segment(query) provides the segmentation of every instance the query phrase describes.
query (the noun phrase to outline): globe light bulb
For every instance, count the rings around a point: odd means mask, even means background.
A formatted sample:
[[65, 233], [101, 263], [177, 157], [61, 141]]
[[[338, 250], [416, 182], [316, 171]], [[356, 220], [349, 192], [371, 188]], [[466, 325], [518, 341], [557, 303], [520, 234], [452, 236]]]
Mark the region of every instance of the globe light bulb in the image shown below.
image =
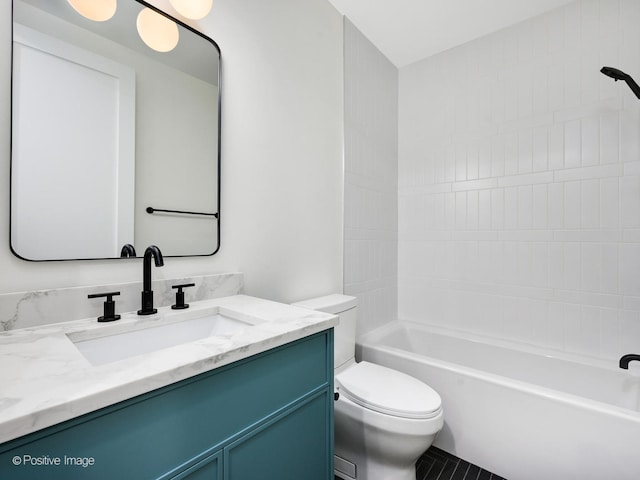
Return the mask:
[[173, 21], [149, 8], [145, 8], [138, 14], [137, 21], [137, 29], [140, 36], [144, 43], [152, 49], [159, 52], [167, 52], [173, 50], [176, 46], [179, 39], [179, 33], [177, 24]]
[[115, 13], [117, 8], [117, 0], [67, 0], [74, 10], [86, 18], [94, 21], [101, 22], [111, 19]]
[[169, 0], [174, 9], [181, 15], [186, 18], [194, 20], [202, 19], [211, 12], [213, 0]]

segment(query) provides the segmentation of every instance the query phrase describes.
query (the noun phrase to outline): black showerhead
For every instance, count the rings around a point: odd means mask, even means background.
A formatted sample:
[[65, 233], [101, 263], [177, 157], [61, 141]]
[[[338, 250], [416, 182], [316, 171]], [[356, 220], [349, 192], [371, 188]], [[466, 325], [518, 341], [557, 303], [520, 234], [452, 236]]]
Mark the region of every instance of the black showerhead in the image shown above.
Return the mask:
[[606, 67], [606, 66], [601, 69], [601, 73], [612, 78], [617, 81], [618, 80], [624, 80], [628, 77], [630, 76], [626, 74], [620, 70], [612, 67]]
[[612, 67], [608, 67], [604, 66], [600, 71], [605, 75], [612, 78], [616, 81], [621, 80], [625, 81], [637, 97], [640, 99], [640, 86], [635, 82], [631, 76], [625, 73], [618, 69]]

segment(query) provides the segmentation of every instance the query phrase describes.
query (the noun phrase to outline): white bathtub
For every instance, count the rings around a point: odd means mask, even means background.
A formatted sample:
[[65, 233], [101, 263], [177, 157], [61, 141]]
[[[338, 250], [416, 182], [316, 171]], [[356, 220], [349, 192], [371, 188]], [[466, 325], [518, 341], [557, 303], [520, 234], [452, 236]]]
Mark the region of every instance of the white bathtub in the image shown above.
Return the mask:
[[482, 341], [478, 338], [406, 322], [394, 322], [364, 336], [358, 344], [358, 356], [362, 359], [401, 371], [420, 379], [438, 391], [442, 398], [446, 424], [435, 441], [436, 446], [511, 480], [640, 480], [640, 376], [637, 370], [623, 371], [614, 364], [609, 365], [595, 361], [546, 355], [542, 352], [524, 347], [512, 348], [506, 343]]

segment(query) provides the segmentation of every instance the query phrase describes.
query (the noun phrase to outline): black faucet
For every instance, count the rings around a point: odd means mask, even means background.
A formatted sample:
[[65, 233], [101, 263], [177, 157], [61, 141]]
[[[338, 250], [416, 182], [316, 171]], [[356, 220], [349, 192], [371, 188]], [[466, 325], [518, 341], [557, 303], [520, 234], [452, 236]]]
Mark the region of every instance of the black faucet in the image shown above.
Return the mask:
[[628, 369], [628, 366], [631, 361], [640, 361], [640, 355], [636, 354], [626, 354], [620, 358], [619, 364], [620, 368], [624, 369]]
[[136, 252], [134, 246], [128, 243], [122, 247], [120, 254], [120, 257], [125, 258], [137, 257], [136, 256]]
[[156, 267], [161, 267], [164, 265], [162, 253], [158, 247], [154, 245], [150, 245], [145, 251], [143, 261], [143, 285], [141, 309], [136, 312], [140, 315], [148, 315], [156, 313], [158, 311], [153, 306], [153, 296], [151, 276], [151, 259], [153, 256]]

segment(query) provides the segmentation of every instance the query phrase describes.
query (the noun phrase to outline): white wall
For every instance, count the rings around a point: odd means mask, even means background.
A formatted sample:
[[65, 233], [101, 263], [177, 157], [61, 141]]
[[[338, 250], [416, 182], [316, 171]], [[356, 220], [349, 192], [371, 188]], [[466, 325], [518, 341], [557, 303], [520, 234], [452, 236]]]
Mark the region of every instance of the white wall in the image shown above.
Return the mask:
[[398, 72], [394, 65], [349, 22], [345, 19], [345, 272], [344, 277], [345, 293], [357, 296], [359, 301], [358, 334], [363, 333], [397, 318], [397, 235], [398, 221], [397, 206]]
[[[211, 15], [201, 25], [202, 30], [216, 40], [221, 47], [223, 67], [222, 132], [222, 236], [220, 253], [212, 257], [166, 259], [164, 268], [154, 270], [154, 278], [167, 278], [227, 271], [244, 271], [246, 293], [287, 302], [342, 290], [342, 77], [342, 18], [326, 0], [218, 0]], [[4, 239], [5, 247], [0, 249], [0, 293], [141, 280], [141, 261], [98, 261], [30, 263], [15, 258], [9, 251], [9, 210], [11, 3], [2, 1], [0, 12], [0, 185], [0, 238]], [[168, 2], [156, 1], [158, 5], [168, 9]]]
[[603, 65], [617, 67], [640, 79], [640, 3], [635, 0], [583, 0], [412, 65], [400, 70], [399, 165], [399, 317], [609, 359], [640, 349], [640, 102], [623, 82], [616, 83], [598, 72]]

